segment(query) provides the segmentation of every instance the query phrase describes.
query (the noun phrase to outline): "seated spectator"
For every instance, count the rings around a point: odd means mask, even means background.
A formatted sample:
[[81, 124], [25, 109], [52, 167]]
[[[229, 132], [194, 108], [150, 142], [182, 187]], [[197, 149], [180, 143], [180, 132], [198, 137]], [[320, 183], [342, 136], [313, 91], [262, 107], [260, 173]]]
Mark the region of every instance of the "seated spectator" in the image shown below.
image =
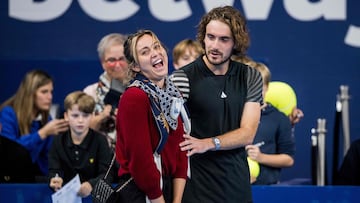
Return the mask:
[[[284, 92], [284, 89], [274, 89], [280, 87], [277, 85], [272, 85], [276, 82], [270, 82], [268, 86], [267, 97], [263, 99], [269, 103], [270, 103], [281, 112], [285, 113], [289, 118], [291, 123], [294, 127], [296, 123], [300, 122], [300, 121], [304, 116], [304, 115], [303, 111], [296, 106], [296, 95], [294, 91], [291, 87], [291, 86], [287, 84], [284, 82], [279, 82], [279, 81], [275, 83], [281, 83], [288, 88], [284, 88], [291, 92], [291, 96], [294, 97], [295, 101], [295, 105], [293, 105], [289, 110], [287, 106], [292, 104], [284, 102], [283, 101], [285, 95], [290, 96]], [[251, 67], [254, 67], [258, 64], [248, 56], [243, 56], [241, 57], [237, 56], [233, 56], [232, 59], [236, 61], [238, 61], [247, 65]], [[281, 95], [281, 97], [275, 96], [272, 95], [275, 93], [278, 95]]]
[[335, 186], [336, 185], [355, 185], [359, 186], [360, 184], [360, 172], [359, 174], [360, 168], [360, 139], [358, 139], [353, 142], [352, 143], [350, 147], [345, 156], [341, 166], [338, 172], [334, 181]]
[[[262, 109], [261, 114], [260, 123], [254, 139], [254, 143], [259, 143], [264, 142], [264, 145], [260, 147], [256, 144], [246, 146], [248, 157], [260, 164], [260, 175], [256, 178], [251, 176], [251, 179], [255, 185], [269, 185], [279, 183], [281, 168], [290, 167], [294, 164], [295, 146], [295, 141], [292, 133], [290, 120], [282, 113], [270, 104], [265, 102], [260, 109]], [[271, 78], [271, 74], [268, 68], [263, 63], [255, 63], [253, 67], [261, 73], [263, 80], [263, 97], [265, 97], [269, 83]]]
[[[92, 119], [90, 127], [106, 135], [110, 146], [114, 151], [116, 138], [115, 121], [119, 96], [124, 92], [125, 88], [123, 84], [124, 80], [127, 76], [128, 63], [127, 62], [123, 52], [124, 50], [123, 44], [126, 39], [126, 36], [116, 33], [112, 33], [103, 37], [100, 41], [97, 49], [100, 61], [104, 72], [99, 77], [99, 81], [87, 86], [83, 91], [94, 98], [96, 103], [95, 110], [95, 115]], [[116, 90], [112, 91], [116, 84]], [[108, 99], [110, 95], [112, 99]]]
[[95, 102], [93, 98], [85, 93], [80, 91], [71, 92], [65, 99], [64, 104], [64, 117], [69, 123], [70, 129], [66, 132], [56, 137], [54, 140], [49, 153], [49, 171], [50, 187], [56, 191], [78, 174], [80, 178], [81, 184], [78, 194], [82, 197], [87, 197], [91, 192], [99, 178], [105, 174], [111, 158], [111, 151], [104, 136], [89, 128], [91, 119], [92, 118], [95, 106]]
[[68, 123], [63, 119], [52, 119], [49, 112], [52, 102], [53, 82], [52, 78], [45, 72], [40, 70], [34, 70], [27, 73], [20, 85], [16, 93], [6, 101], [0, 105], [0, 120], [1, 152], [2, 159], [1, 168], [1, 182], [35, 182], [37, 177], [48, 176], [48, 151], [52, 142], [53, 136], [65, 131], [68, 129]]
[[190, 39], [185, 39], [177, 43], [173, 49], [173, 65], [176, 70], [192, 62], [197, 58], [204, 53], [204, 51], [200, 43], [194, 40]]

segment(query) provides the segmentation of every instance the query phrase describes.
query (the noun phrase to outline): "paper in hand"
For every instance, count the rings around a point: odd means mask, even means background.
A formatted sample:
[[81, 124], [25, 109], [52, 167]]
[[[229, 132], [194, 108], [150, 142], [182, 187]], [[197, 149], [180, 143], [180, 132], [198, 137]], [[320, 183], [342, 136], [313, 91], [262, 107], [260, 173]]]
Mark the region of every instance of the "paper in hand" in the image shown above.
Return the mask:
[[82, 199], [79, 195], [78, 197], [78, 192], [80, 188], [81, 184], [80, 179], [78, 173], [75, 177], [66, 184], [59, 190], [53, 194], [52, 195], [52, 202], [55, 203], [65, 203], [63, 202], [70, 203], [82, 203]]

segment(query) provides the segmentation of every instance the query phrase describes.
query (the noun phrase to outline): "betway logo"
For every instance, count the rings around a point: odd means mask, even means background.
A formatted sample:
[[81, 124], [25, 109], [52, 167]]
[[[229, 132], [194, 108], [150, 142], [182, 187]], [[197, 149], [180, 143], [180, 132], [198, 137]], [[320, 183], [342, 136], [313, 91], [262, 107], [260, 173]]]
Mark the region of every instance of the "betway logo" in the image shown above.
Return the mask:
[[[346, 0], [320, 0], [316, 2], [312, 2], [309, 0], [283, 0], [284, 7], [289, 16], [299, 21], [314, 21], [322, 18], [326, 20], [346, 20]], [[44, 0], [40, 2], [32, 0], [9, 0], [9, 16], [15, 19], [30, 22], [44, 22], [53, 20], [63, 15], [69, 8], [73, 0]], [[108, 22], [113, 22], [126, 20], [136, 14], [140, 10], [140, 5], [131, 0], [105, 1], [107, 0], [77, 0], [84, 12], [91, 17], [99, 21]], [[192, 15], [192, 11], [188, 1], [186, 0], [177, 1], [173, 0], [148, 0], [148, 4], [150, 12], [154, 17], [160, 21], [169, 22], [176, 22], [187, 18]], [[248, 20], [267, 20], [269, 16], [274, 0], [240, 0], [244, 10], [244, 14]], [[348, 31], [344, 39], [344, 43], [351, 46], [360, 48], [360, 27], [349, 25]], [[206, 11], [210, 11], [213, 7], [224, 5], [234, 5], [234, 0], [224, 0], [220, 1], [208, 0], [201, 0]]]

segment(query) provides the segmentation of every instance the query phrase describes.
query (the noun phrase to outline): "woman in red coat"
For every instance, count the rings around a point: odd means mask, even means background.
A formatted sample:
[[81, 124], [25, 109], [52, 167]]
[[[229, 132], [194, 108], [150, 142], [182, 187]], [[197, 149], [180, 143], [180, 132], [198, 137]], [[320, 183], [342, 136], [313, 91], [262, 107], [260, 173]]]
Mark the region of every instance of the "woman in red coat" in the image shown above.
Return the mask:
[[[183, 136], [184, 132], [182, 120], [179, 115], [183, 101], [180, 93], [174, 85], [168, 78], [168, 57], [165, 49], [155, 34], [149, 30], [140, 30], [128, 38], [124, 45], [124, 52], [129, 64], [129, 75], [130, 85], [123, 94], [119, 103], [116, 125], [117, 129], [116, 156], [120, 166], [118, 173], [120, 177], [120, 184], [132, 177], [135, 184], [129, 184], [125, 189], [128, 191], [124, 201], [129, 202], [145, 202], [145, 195], [148, 202], [181, 202], [183, 192], [187, 176], [187, 160], [186, 153], [180, 150], [179, 143], [184, 140]], [[158, 144], [162, 145], [159, 150]]]

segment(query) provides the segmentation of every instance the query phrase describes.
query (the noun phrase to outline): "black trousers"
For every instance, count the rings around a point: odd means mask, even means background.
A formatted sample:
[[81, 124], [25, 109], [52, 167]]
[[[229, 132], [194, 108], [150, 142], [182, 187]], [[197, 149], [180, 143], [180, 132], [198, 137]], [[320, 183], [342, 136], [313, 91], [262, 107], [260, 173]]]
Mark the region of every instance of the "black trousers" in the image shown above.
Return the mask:
[[[145, 193], [139, 189], [133, 180], [128, 184], [128, 185], [121, 190], [121, 192], [114, 197], [116, 201], [113, 202], [130, 203], [144, 203], [146, 202], [145, 197]], [[173, 195], [172, 178], [168, 177], [163, 177], [163, 190], [162, 188], [164, 198], [166, 203], [171, 203], [173, 199]], [[123, 185], [130, 177], [130, 175], [125, 175], [121, 177], [120, 176], [119, 185], [119, 186]]]

